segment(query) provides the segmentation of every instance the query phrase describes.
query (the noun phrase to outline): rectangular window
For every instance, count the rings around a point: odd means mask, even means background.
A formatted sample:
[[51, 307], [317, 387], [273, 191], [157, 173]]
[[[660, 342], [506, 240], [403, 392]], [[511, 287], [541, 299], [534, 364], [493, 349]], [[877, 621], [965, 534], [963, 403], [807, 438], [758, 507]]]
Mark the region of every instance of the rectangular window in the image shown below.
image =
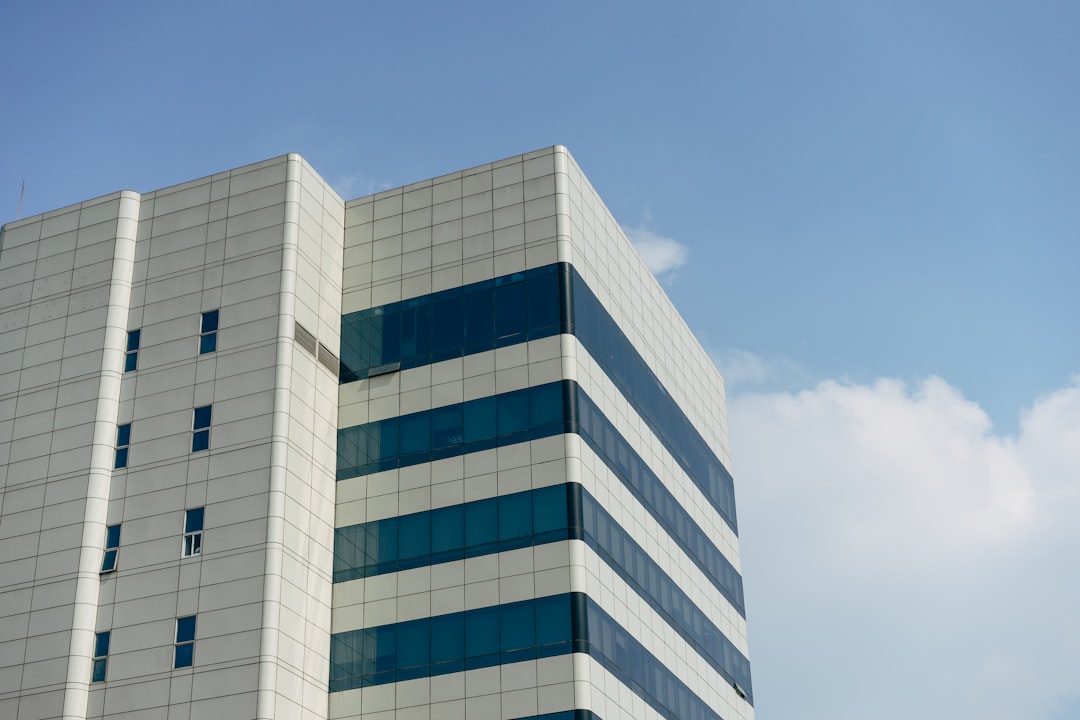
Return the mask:
[[141, 329], [128, 331], [127, 337], [124, 372], [130, 372], [137, 369], [138, 359], [138, 352], [140, 345], [141, 333]]
[[216, 351], [216, 337], [218, 326], [218, 320], [219, 312], [217, 309], [202, 313], [200, 332], [200, 345], [199, 350], [200, 354], [212, 353]]
[[183, 540], [182, 557], [189, 557], [201, 554], [204, 508], [200, 507], [186, 510], [185, 515], [184, 533]]
[[117, 430], [116, 450], [115, 455], [114, 468], [118, 469], [127, 467], [128, 461], [128, 450], [130, 443], [131, 423], [118, 425]]
[[92, 670], [92, 682], [102, 682], [106, 680], [107, 662], [107, 658], [109, 650], [111, 631], [104, 631], [95, 633], [95, 640]]
[[103, 559], [101, 570], [102, 574], [116, 570], [118, 550], [120, 539], [121, 524], [107, 526], [106, 531], [105, 549]]
[[192, 452], [207, 450], [210, 444], [210, 429], [212, 417], [212, 406], [211, 405], [195, 408], [193, 414], [193, 425]]
[[192, 667], [193, 663], [193, 656], [196, 626], [196, 615], [177, 618], [176, 624], [176, 637], [174, 657], [174, 668]]

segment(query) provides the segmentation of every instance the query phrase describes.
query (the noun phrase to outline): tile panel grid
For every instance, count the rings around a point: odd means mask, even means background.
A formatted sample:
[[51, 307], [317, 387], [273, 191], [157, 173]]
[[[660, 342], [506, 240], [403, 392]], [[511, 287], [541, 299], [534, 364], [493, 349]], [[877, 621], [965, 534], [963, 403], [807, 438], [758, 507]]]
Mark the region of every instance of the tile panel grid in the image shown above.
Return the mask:
[[[567, 196], [568, 212], [559, 218], [566, 225], [559, 233], [573, 239], [572, 262], [617, 322], [693, 420], [725, 464], [731, 464], [727, 448], [726, 414], [722, 379], [694, 336], [632, 246], [570, 154], [559, 146], [560, 166], [566, 169], [558, 192]], [[694, 387], [686, 385], [685, 378], [695, 378]], [[701, 393], [701, 383], [707, 390]]]

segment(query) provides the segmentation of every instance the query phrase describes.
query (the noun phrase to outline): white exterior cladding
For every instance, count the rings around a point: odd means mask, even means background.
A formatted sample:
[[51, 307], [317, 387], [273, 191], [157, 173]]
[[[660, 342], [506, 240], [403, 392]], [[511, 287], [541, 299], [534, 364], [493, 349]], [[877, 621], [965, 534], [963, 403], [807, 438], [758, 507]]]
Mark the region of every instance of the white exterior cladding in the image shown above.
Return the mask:
[[[295, 154], [147, 194], [124, 192], [6, 225], [0, 238], [0, 702], [0, 718], [211, 718], [518, 719], [585, 709], [601, 719], [669, 717], [583, 651], [329, 692], [331, 635], [571, 593], [586, 595], [723, 719], [753, 718], [753, 708], [719, 672], [583, 539], [565, 539], [333, 583], [335, 529], [568, 483], [578, 483], [662, 569], [743, 656], [748, 656], [745, 618], [579, 434], [561, 434], [337, 480], [336, 431], [560, 381], [575, 381], [737, 571], [738, 538], [644, 418], [574, 334], [558, 334], [345, 383], [332, 372], [344, 315], [557, 263], [571, 264], [720, 460], [729, 465], [723, 381], [565, 148], [557, 146], [345, 203]], [[197, 616], [193, 667], [173, 669], [176, 618]], [[181, 558], [186, 509], [206, 508], [201, 554]], [[210, 451], [192, 452], [192, 409], [212, 406]], [[201, 313], [219, 310], [216, 350], [199, 355]], [[121, 525], [116, 570], [100, 574], [107, 526]], [[95, 633], [110, 631], [105, 680], [94, 683]], [[115, 470], [117, 427], [131, 423], [128, 467]], [[125, 372], [127, 331], [141, 329], [136, 370]], [[324, 365], [296, 337], [295, 323], [317, 337]]]

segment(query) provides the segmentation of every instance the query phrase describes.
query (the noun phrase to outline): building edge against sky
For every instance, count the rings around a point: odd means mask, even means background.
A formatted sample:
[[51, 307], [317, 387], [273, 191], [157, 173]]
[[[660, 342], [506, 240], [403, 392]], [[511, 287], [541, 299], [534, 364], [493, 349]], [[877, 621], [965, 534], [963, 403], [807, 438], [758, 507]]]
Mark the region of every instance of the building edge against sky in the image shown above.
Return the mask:
[[753, 717], [753, 711], [722, 379], [564, 147], [556, 146], [344, 203], [299, 155], [285, 156], [150, 193], [122, 192], [5, 225], [0, 242], [0, 717], [506, 718]]

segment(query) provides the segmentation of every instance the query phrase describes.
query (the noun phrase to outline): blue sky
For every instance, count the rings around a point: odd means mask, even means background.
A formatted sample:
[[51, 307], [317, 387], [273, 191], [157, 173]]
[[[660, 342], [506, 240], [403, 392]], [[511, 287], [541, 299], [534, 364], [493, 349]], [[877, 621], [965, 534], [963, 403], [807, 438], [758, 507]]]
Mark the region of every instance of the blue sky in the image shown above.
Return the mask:
[[[643, 245], [675, 302], [727, 376], [759, 718], [970, 717], [1066, 718], [1080, 713], [1080, 660], [1077, 624], [1060, 625], [1080, 601], [1080, 587], [1061, 573], [1080, 546], [1069, 520], [1080, 510], [1080, 334], [1076, 330], [1080, 259], [1080, 5], [1070, 2], [824, 0], [820, 2], [582, 3], [2, 3], [0, 223], [14, 218], [25, 179], [24, 217], [119, 189], [150, 190], [287, 152], [300, 152], [348, 198], [556, 143], [567, 144], [620, 222]], [[1038, 701], [1016, 706], [1017, 687], [1038, 688]], [[878, 547], [876, 564], [853, 550]]]

